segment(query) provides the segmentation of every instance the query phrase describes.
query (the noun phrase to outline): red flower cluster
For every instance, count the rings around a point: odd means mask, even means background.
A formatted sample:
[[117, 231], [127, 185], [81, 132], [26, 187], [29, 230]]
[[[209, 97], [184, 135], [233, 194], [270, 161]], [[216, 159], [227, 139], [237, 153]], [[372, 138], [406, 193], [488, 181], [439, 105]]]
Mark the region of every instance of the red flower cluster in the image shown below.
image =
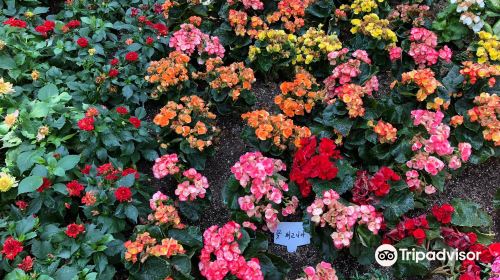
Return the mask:
[[398, 181], [401, 179], [399, 175], [395, 173], [392, 169], [384, 166], [376, 173], [370, 178], [367, 171], [358, 171], [357, 176], [352, 191], [353, 194], [352, 201], [358, 204], [372, 204], [373, 201], [377, 199], [371, 194], [373, 194], [378, 197], [383, 197], [389, 193], [390, 189], [389, 181]]
[[443, 224], [447, 224], [451, 222], [453, 212], [455, 210], [453, 206], [449, 204], [444, 204], [441, 206], [434, 205], [431, 210], [433, 215], [439, 222]]
[[45, 20], [43, 24], [36, 27], [35, 26], [35, 31], [36, 31], [42, 35], [42, 36], [47, 37], [48, 32], [50, 32], [54, 30], [55, 26], [55, 22], [49, 20]]
[[118, 114], [123, 115], [127, 114], [128, 112], [127, 108], [122, 106], [120, 106], [115, 109]]
[[9, 18], [8, 20], [4, 21], [3, 25], [8, 25], [12, 27], [22, 28], [26, 28], [27, 27], [27, 23], [24, 21], [19, 19], [13, 18]]
[[390, 244], [394, 242], [397, 242], [409, 236], [413, 236], [413, 237], [418, 245], [421, 245], [424, 241], [426, 237], [426, 232], [424, 231], [429, 229], [429, 225], [425, 214], [414, 218], [407, 218], [405, 217], [403, 221], [398, 224], [397, 227], [386, 234], [383, 239], [383, 244]]
[[129, 52], [125, 55], [125, 59], [130, 62], [132, 62], [136, 61], [139, 57], [138, 53], [134, 52]]
[[81, 224], [72, 223], [67, 226], [67, 228], [65, 232], [68, 237], [74, 238], [76, 239], [79, 234], [85, 231], [85, 226]]
[[[478, 243], [471, 246], [469, 251], [481, 253], [479, 255], [479, 262], [486, 264], [491, 264], [496, 258], [500, 256], [500, 243], [492, 243], [487, 247]], [[458, 279], [461, 280], [481, 280], [480, 273], [481, 275], [481, 268], [477, 265], [475, 261], [471, 260], [464, 260], [461, 265], [460, 271], [462, 273]], [[495, 278], [489, 278], [492, 279], [497, 279]]]
[[341, 159], [340, 152], [336, 150], [336, 146], [333, 140], [326, 138], [321, 139], [317, 150], [317, 141], [316, 137], [311, 137], [301, 139], [301, 148], [297, 150], [293, 160], [292, 170], [289, 178], [297, 184], [303, 197], [309, 196], [311, 192], [312, 186], [308, 179], [318, 178], [324, 180], [331, 180], [337, 176], [338, 169], [332, 159]]
[[109, 70], [108, 75], [111, 78], [117, 77], [119, 75], [119, 71], [116, 69], [113, 68]]
[[73, 29], [77, 28], [81, 26], [81, 24], [79, 20], [70, 20], [69, 22], [62, 27], [62, 31], [65, 33]]
[[23, 251], [23, 247], [21, 242], [15, 239], [11, 236], [9, 236], [4, 242], [2, 251], [0, 251], [1, 254], [4, 254], [6, 259], [12, 260], [20, 253]]
[[69, 194], [69, 196], [75, 196], [79, 197], [81, 196], [81, 192], [84, 190], [84, 186], [79, 183], [75, 180], [72, 181], [66, 184], [67, 190]]
[[116, 200], [119, 200], [117, 201], [122, 202], [131, 201], [132, 195], [131, 189], [126, 187], [120, 186], [122, 187], [117, 188], [114, 193]]
[[85, 48], [87, 47], [89, 43], [87, 39], [85, 37], [81, 37], [77, 39], [77, 43], [81, 48]]
[[90, 131], [94, 130], [94, 123], [95, 121], [93, 117], [84, 117], [84, 118], [78, 121], [78, 126], [81, 130]]
[[129, 121], [135, 128], [139, 128], [141, 126], [141, 122], [140, 119], [139, 119], [136, 117], [131, 117], [130, 116]]
[[444, 238], [446, 244], [451, 247], [455, 248], [461, 251], [465, 251], [469, 249], [471, 245], [475, 244], [477, 240], [476, 234], [472, 232], [468, 233], [459, 232], [459, 231], [452, 228], [446, 227], [441, 227], [441, 233]]
[[17, 267], [21, 269], [26, 272], [27, 272], [31, 271], [33, 267], [33, 263], [34, 259], [30, 256], [26, 256], [22, 261], [23, 262], [19, 263]]
[[26, 210], [28, 206], [28, 203], [27, 202], [22, 200], [19, 200], [15, 202], [15, 205], [21, 210]]

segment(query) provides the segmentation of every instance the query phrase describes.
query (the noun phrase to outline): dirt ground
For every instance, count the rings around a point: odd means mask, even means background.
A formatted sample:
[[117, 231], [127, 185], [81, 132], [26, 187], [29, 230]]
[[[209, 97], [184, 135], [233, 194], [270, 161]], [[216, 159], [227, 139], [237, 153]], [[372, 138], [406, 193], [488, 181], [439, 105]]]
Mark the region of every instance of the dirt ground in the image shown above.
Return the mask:
[[[211, 207], [204, 212], [199, 224], [202, 232], [211, 225], [222, 225], [230, 220], [230, 214], [222, 202], [221, 191], [231, 174], [230, 169], [233, 164], [238, 161], [239, 157], [246, 152], [253, 151], [251, 147], [247, 146], [240, 136], [245, 123], [236, 116], [218, 116], [218, 125], [222, 131], [217, 143], [215, 156], [207, 160], [207, 168], [202, 173], [208, 178], [212, 194]], [[500, 216], [494, 210], [492, 206], [493, 197], [496, 189], [500, 186], [500, 159], [492, 159], [486, 163], [476, 166], [468, 166], [462, 174], [447, 182], [446, 192], [435, 195], [435, 203], [446, 203], [457, 197], [473, 200], [482, 205], [492, 216], [495, 222], [494, 233], [500, 234]], [[285, 247], [273, 244], [271, 235], [269, 235], [270, 247], [270, 252], [282, 257], [293, 267], [288, 279], [295, 279], [301, 274], [303, 266], [314, 265], [323, 259], [317, 249], [310, 245], [299, 247], [296, 253], [288, 253]], [[279, 90], [277, 84], [271, 83], [257, 83], [254, 89], [258, 101], [254, 108], [272, 110], [273, 98]], [[333, 264], [338, 271], [348, 277], [352, 276], [356, 271], [361, 272], [369, 271], [372, 267], [363, 267], [358, 265], [356, 261], [346, 253]], [[150, 183], [155, 187], [170, 191], [174, 189], [173, 182], [166, 180], [154, 180]], [[159, 108], [149, 108], [148, 115], [153, 116]], [[143, 171], [151, 174], [151, 169], [145, 166]]]

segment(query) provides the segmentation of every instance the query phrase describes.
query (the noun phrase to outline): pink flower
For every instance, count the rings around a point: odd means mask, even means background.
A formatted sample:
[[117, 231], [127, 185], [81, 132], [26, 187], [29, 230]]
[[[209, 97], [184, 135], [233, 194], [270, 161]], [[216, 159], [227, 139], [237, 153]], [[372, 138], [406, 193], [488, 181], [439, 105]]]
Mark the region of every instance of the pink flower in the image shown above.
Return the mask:
[[425, 170], [430, 174], [434, 176], [437, 175], [438, 172], [442, 170], [445, 165], [444, 164], [441, 160], [433, 156], [429, 156], [425, 165]]
[[159, 202], [165, 201], [169, 199], [169, 197], [161, 192], [162, 191], [157, 191], [152, 197], [149, 201], [150, 204], [150, 208], [154, 211], [156, 210]]
[[472, 148], [470, 143], [459, 143], [458, 146], [459, 151], [463, 162], [467, 162], [468, 161], [470, 157], [472, 152]]
[[439, 56], [440, 58], [448, 63], [452, 62], [451, 61], [452, 53], [451, 49], [447, 46], [446, 45], [441, 49], [439, 51]]
[[431, 195], [429, 194], [434, 194], [436, 192], [436, 188], [432, 185], [427, 185], [424, 190], [426, 194]]
[[391, 61], [393, 61], [401, 59], [402, 55], [402, 49], [400, 47], [396, 47], [396, 46], [389, 49], [389, 56]]
[[187, 180], [180, 183], [175, 191], [175, 193], [179, 198], [180, 201], [193, 201], [197, 198], [205, 198], [206, 190], [209, 186], [207, 178], [199, 173], [193, 168], [191, 168], [183, 172], [183, 176], [185, 176]]
[[153, 169], [153, 173], [155, 177], [155, 178], [160, 179], [165, 177], [169, 175], [173, 175], [179, 172], [179, 167], [177, 166], [178, 160], [177, 154], [166, 154], [161, 157], [156, 159], [152, 169]]
[[461, 167], [461, 163], [460, 159], [456, 156], [452, 156], [452, 157], [449, 162], [448, 165], [449, 168], [455, 170]]

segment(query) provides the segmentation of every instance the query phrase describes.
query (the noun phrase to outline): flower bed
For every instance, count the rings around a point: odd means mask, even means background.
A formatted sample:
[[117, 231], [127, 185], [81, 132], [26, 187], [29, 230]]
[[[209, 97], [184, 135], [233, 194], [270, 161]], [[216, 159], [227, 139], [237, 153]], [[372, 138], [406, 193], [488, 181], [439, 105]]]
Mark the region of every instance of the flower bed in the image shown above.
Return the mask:
[[[57, 2], [33, 1], [0, 3], [0, 133], [4, 163], [0, 168], [0, 276], [11, 279], [288, 279], [291, 267], [284, 259], [270, 252], [269, 237], [283, 221], [302, 221], [321, 262], [304, 268], [298, 279], [350, 279], [381, 278], [380, 273], [344, 275], [334, 269], [339, 256], [350, 255], [361, 267], [375, 263], [375, 250], [383, 243], [424, 253], [442, 249], [481, 253], [479, 260], [458, 262], [397, 261], [388, 274], [403, 279], [441, 274], [456, 280], [500, 278], [500, 251], [490, 217], [476, 202], [458, 198], [436, 204], [434, 196], [446, 192], [445, 181], [459, 174], [465, 165], [476, 165], [498, 156], [500, 141], [500, 63], [500, 22], [496, 22], [500, 7], [496, 1], [452, 1], [429, 20], [435, 9], [415, 0], [405, 4], [367, 0], [339, 1], [328, 0], [136, 1], [110, 1], [70, 0]], [[225, 135], [218, 124], [220, 117], [244, 124], [241, 137], [252, 150], [238, 156], [227, 171], [232, 174], [222, 190], [206, 177]], [[261, 109], [254, 93], [256, 81], [273, 79], [280, 86], [272, 110]], [[221, 197], [231, 217], [201, 228], [203, 212], [215, 207], [213, 196]]]

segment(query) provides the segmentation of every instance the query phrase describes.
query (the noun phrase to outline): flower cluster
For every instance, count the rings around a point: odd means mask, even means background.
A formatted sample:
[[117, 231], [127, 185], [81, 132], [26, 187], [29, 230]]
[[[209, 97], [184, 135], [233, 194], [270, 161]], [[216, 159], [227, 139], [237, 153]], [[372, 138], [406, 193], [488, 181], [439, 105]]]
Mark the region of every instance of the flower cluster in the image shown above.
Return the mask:
[[316, 137], [311, 137], [309, 138], [302, 138], [301, 142], [301, 146], [297, 151], [294, 156], [292, 168], [290, 175], [290, 179], [297, 184], [303, 197], [306, 197], [310, 195], [312, 187], [311, 179], [317, 178], [323, 180], [332, 180], [337, 176], [338, 169], [332, 160], [340, 159], [340, 152], [336, 148], [335, 142], [328, 138], [321, 138], [319, 145]]
[[158, 84], [156, 89], [160, 92], [165, 92], [174, 87], [181, 85], [185, 81], [189, 80], [188, 63], [190, 59], [187, 55], [179, 51], [174, 51], [169, 54], [168, 58], [164, 58], [158, 61], [152, 61], [149, 66], [147, 70], [148, 74], [145, 78], [147, 82], [154, 84]]
[[249, 48], [248, 58], [252, 62], [262, 56], [268, 56], [275, 60], [293, 58], [296, 52], [295, 45], [297, 38], [294, 34], [288, 34], [283, 30], [268, 29], [270, 30], [261, 30], [257, 35], [257, 40], [258, 45], [251, 45]]
[[338, 280], [335, 269], [333, 268], [331, 264], [323, 261], [319, 263], [318, 263], [315, 268], [311, 266], [304, 268], [305, 277], [298, 278], [295, 280]]
[[288, 204], [285, 200], [284, 193], [288, 191], [288, 186], [283, 177], [277, 173], [286, 169], [286, 165], [280, 160], [265, 157], [259, 152], [250, 152], [241, 156], [239, 161], [230, 169], [234, 176], [241, 186], [248, 194], [237, 199], [241, 210], [245, 211], [249, 218], [254, 217], [258, 219], [262, 219], [266, 224], [264, 228], [274, 232], [279, 222], [278, 218], [279, 212], [277, 208], [282, 204], [284, 205], [281, 215], [285, 216], [290, 215], [295, 213], [295, 209], [298, 205], [298, 201], [296, 197], [292, 198]]
[[354, 226], [357, 224], [360, 225], [364, 225], [374, 234], [378, 234], [383, 222], [383, 215], [377, 212], [372, 205], [352, 205], [346, 206], [339, 201], [340, 197], [333, 189], [323, 192], [322, 197], [317, 197], [311, 205], [307, 207], [307, 212], [311, 217], [311, 221], [323, 227], [328, 225], [335, 230], [331, 235], [335, 248], [340, 249], [350, 246], [350, 242], [353, 237]]
[[[365, 111], [362, 98], [366, 95], [371, 96], [373, 92], [378, 90], [378, 80], [376, 76], [373, 76], [362, 85], [353, 82], [360, 76], [362, 72], [360, 68], [362, 64], [371, 64], [371, 60], [365, 50], [356, 50], [351, 54], [351, 58], [344, 62], [336, 66], [333, 70], [331, 75], [326, 78], [324, 82], [327, 92], [326, 99], [327, 103], [331, 104], [335, 102], [337, 97], [344, 103], [345, 103], [349, 113], [349, 117], [354, 118], [360, 116], [364, 116]], [[349, 51], [345, 48], [341, 50], [332, 52], [328, 55], [331, 64], [335, 65], [340, 61], [346, 60], [346, 56]]]
[[170, 100], [154, 118], [153, 122], [160, 127], [167, 127], [178, 135], [182, 136], [189, 144], [191, 148], [201, 151], [211, 146], [214, 135], [217, 131], [215, 125], [215, 121], [216, 116], [210, 112], [203, 99], [195, 95], [190, 96], [185, 96], [180, 99], [180, 104]]
[[400, 176], [391, 169], [387, 167], [383, 166], [374, 175], [369, 178], [367, 171], [358, 171], [356, 179], [353, 186], [352, 193], [352, 202], [359, 204], [371, 204], [379, 198], [387, 195], [390, 191], [390, 186], [389, 182], [395, 182], [401, 180]]
[[439, 222], [443, 224], [447, 224], [451, 223], [452, 215], [455, 210], [453, 206], [449, 204], [444, 204], [440, 206], [434, 205], [431, 210], [433, 215], [436, 219]]
[[336, 34], [327, 35], [323, 29], [321, 25], [316, 28], [311, 27], [302, 35], [297, 38], [296, 47], [296, 56], [292, 62], [293, 63], [299, 65], [309, 65], [309, 64], [321, 61], [321, 59], [325, 58], [328, 53], [341, 49], [342, 45], [338, 38]]
[[474, 98], [474, 103], [476, 106], [471, 109], [467, 112], [471, 122], [478, 122], [484, 128], [483, 132], [483, 136], [485, 140], [493, 142], [495, 146], [500, 146], [500, 122], [499, 118], [500, 112], [500, 97], [496, 94], [482, 93]]
[[[413, 170], [407, 172], [407, 182], [411, 190], [420, 190], [422, 183], [418, 178], [418, 172], [415, 170], [424, 170], [432, 176], [436, 176], [445, 166], [444, 162], [433, 154], [441, 157], [445, 157], [448, 161], [448, 167], [451, 169], [457, 169], [461, 167], [462, 162], [467, 162], [471, 154], [471, 145], [468, 143], [459, 143], [457, 151], [451, 145], [448, 139], [450, 135], [450, 127], [442, 122], [444, 115], [441, 111], [434, 112], [423, 110], [415, 110], [411, 112], [414, 126], [423, 125], [429, 135], [427, 139], [421, 136], [416, 136], [413, 141], [412, 150], [416, 153], [411, 160], [407, 161], [406, 165]], [[432, 192], [433, 186], [426, 186], [426, 193]]]
[[350, 31], [354, 34], [359, 32], [367, 36], [369, 36], [375, 39], [387, 41], [389, 44], [393, 44], [397, 42], [397, 38], [396, 33], [389, 28], [389, 21], [385, 19], [380, 19], [377, 14], [372, 13], [364, 16], [362, 20], [360, 19], [352, 19], [351, 23], [353, 26]]
[[125, 260], [134, 263], [140, 260], [141, 263], [144, 263], [150, 256], [159, 257], [170, 258], [176, 255], [183, 254], [186, 252], [182, 245], [176, 240], [172, 238], [165, 238], [158, 242], [155, 238], [151, 237], [149, 232], [145, 232], [137, 235], [135, 241], [128, 240], [123, 244], [126, 250], [125, 255]]
[[393, 21], [399, 20], [405, 23], [411, 23], [411, 25], [416, 27], [419, 26], [423, 26], [425, 22], [425, 18], [428, 17], [429, 13], [430, 7], [426, 5], [414, 4], [400, 4], [393, 8], [393, 9], [389, 14], [387, 18], [390, 22], [395, 22]]
[[185, 23], [181, 25], [179, 30], [175, 31], [172, 35], [169, 42], [169, 46], [177, 51], [181, 52], [190, 56], [197, 50], [200, 57], [203, 53], [207, 53], [209, 56], [224, 57], [225, 50], [220, 42], [218, 37], [212, 37], [204, 33], [194, 25]]
[[185, 225], [181, 223], [181, 220], [178, 212], [176, 208], [174, 207], [173, 202], [169, 197], [159, 191], [154, 194], [150, 200], [150, 207], [153, 211], [153, 213], [149, 214], [148, 219], [150, 221], [157, 225], [176, 228], [177, 229], [181, 229], [185, 228]]
[[345, 11], [350, 10], [355, 14], [365, 13], [369, 13], [378, 8], [378, 6], [377, 2], [381, 3], [385, 1], [383, 0], [353, 0], [351, 4], [349, 5], [344, 4], [340, 6], [340, 10], [341, 10]]
[[10, 260], [14, 260], [14, 259], [17, 255], [23, 251], [23, 243], [10, 236], [6, 238], [3, 244], [2, 249], [0, 252], [0, 256], [5, 254], [5, 258]]
[[457, 5], [456, 12], [460, 14], [460, 22], [466, 25], [470, 28], [476, 33], [482, 29], [484, 25], [484, 21], [481, 19], [479, 11], [483, 9], [485, 6], [484, 0], [451, 0], [451, 3], [456, 3]]
[[264, 3], [259, 0], [229, 0], [227, 1], [229, 5], [234, 5], [237, 3], [242, 3], [245, 9], [262, 10], [264, 7]]
[[308, 127], [295, 125], [292, 119], [290, 119], [281, 114], [275, 115], [270, 115], [270, 113], [264, 110], [257, 110], [242, 114], [242, 119], [247, 121], [247, 123], [251, 128], [255, 129], [255, 134], [259, 140], [264, 141], [270, 139], [275, 146], [282, 150], [286, 149], [287, 144], [291, 143], [296, 147], [300, 147], [300, 139], [304, 137], [308, 137], [312, 134]]
[[399, 241], [407, 237], [413, 237], [418, 245], [422, 245], [425, 240], [427, 236], [426, 230], [429, 230], [429, 224], [427, 218], [425, 214], [414, 218], [409, 218], [405, 217], [395, 228], [384, 235], [383, 239], [383, 243], [387, 244], [391, 244]]
[[277, 95], [274, 100], [275, 103], [287, 117], [293, 117], [296, 115], [302, 116], [306, 113], [310, 113], [316, 104], [324, 99], [325, 94], [324, 90], [320, 90], [318, 85], [314, 77], [306, 71], [301, 71], [295, 75], [294, 81], [290, 82], [284, 82], [280, 85], [281, 95]]
[[187, 180], [180, 183], [175, 191], [175, 193], [179, 198], [180, 201], [192, 201], [199, 197], [200, 198], [205, 198], [206, 190], [209, 186], [207, 178], [201, 174], [197, 172], [194, 168], [190, 168], [182, 173], [182, 174]]
[[374, 132], [377, 134], [379, 142], [382, 143], [393, 143], [396, 141], [397, 137], [397, 129], [390, 124], [390, 123], [380, 120], [373, 127]]
[[229, 273], [235, 276], [239, 279], [246, 280], [259, 280], [264, 279], [258, 258], [253, 258], [246, 261], [239, 247], [238, 240], [242, 239], [241, 226], [233, 221], [231, 221], [221, 227], [214, 225], [204, 231], [203, 238], [204, 247], [201, 249], [200, 261], [198, 265], [202, 276], [210, 280], [222, 280]]
[[155, 163], [152, 168], [155, 178], [160, 179], [161, 179], [169, 175], [173, 175], [178, 173], [180, 170], [179, 166], [177, 165], [178, 161], [178, 157], [177, 154], [166, 154], [155, 160]]
[[85, 231], [85, 227], [83, 224], [79, 224], [73, 223], [68, 225], [65, 231], [65, 234], [69, 237], [75, 239], [82, 233]]
[[436, 50], [437, 44], [437, 35], [427, 29], [418, 27], [411, 28], [409, 39], [411, 42], [409, 54], [420, 67], [430, 66], [436, 64], [439, 58], [447, 62], [451, 62], [452, 51], [446, 46], [439, 50], [440, 51]]
[[423, 68], [425, 69], [413, 70], [402, 74], [402, 78], [401, 82], [403, 85], [407, 84], [414, 83], [419, 89], [416, 94], [417, 101], [423, 101], [430, 95], [434, 94], [437, 89], [442, 84], [435, 78], [435, 74], [430, 68]]
[[222, 62], [220, 58], [208, 59], [205, 64], [206, 66], [206, 72], [197, 74], [197, 78], [206, 77], [209, 83], [211, 89], [218, 91], [225, 92], [227, 91], [233, 101], [237, 101], [242, 93], [249, 92], [252, 88], [252, 84], [256, 81], [253, 70], [245, 66], [243, 62], [239, 62], [233, 63], [228, 66], [221, 66]]
[[271, 24], [280, 21], [284, 24], [283, 25], [289, 32], [294, 33], [305, 25], [304, 21], [305, 11], [308, 7], [313, 1], [309, 0], [282, 0], [278, 2], [278, 10], [267, 16], [267, 22]]
[[463, 75], [472, 85], [476, 84], [478, 80], [489, 79], [488, 82], [489, 86], [491, 87], [495, 86], [496, 82], [496, 76], [500, 75], [500, 65], [491, 65], [474, 63], [470, 61], [463, 62], [463, 67], [460, 71], [461, 75]]
[[0, 172], [0, 192], [6, 192], [13, 188], [17, 187], [18, 184], [15, 177], [6, 172]]
[[478, 43], [478, 47], [476, 51], [476, 54], [478, 58], [478, 62], [481, 63], [492, 62], [500, 60], [500, 43], [497, 36], [485, 31], [480, 31], [479, 34], [480, 41]]

